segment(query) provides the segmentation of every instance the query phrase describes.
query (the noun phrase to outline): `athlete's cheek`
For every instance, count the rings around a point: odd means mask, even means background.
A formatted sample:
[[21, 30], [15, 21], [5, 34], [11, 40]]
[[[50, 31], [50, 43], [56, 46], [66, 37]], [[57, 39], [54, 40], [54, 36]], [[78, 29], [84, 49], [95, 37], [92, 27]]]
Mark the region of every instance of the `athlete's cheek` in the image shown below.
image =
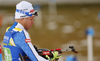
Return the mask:
[[34, 24], [34, 23], [33, 19], [31, 23]]

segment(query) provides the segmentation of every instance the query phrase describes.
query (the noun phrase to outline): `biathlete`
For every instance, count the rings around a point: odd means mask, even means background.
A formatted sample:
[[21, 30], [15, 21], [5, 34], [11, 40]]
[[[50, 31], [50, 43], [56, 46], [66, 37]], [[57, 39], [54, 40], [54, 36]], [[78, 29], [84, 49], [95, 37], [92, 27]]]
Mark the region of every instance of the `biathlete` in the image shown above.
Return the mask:
[[8, 61], [21, 61], [21, 59], [19, 55], [20, 53], [24, 59], [24, 61], [52, 61], [59, 58], [58, 53], [57, 51], [52, 53], [53, 55], [52, 59], [48, 56], [47, 55], [45, 56], [49, 59], [47, 59], [39, 55], [34, 46], [32, 45], [30, 36], [29, 35], [27, 31], [28, 30], [31, 28], [33, 23], [34, 23], [33, 19], [34, 19], [36, 15], [37, 17], [37, 13], [32, 6], [32, 4], [26, 1], [22, 1], [16, 5], [15, 17], [15, 21], [14, 24], [6, 29], [6, 32], [4, 36], [3, 43], [3, 47], [5, 56], [5, 60]]

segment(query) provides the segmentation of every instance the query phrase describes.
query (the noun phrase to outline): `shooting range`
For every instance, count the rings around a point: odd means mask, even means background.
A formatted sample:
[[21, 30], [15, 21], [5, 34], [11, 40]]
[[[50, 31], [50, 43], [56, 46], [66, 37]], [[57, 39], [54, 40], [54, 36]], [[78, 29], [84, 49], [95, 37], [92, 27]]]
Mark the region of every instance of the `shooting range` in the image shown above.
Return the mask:
[[[37, 46], [38, 48], [42, 48], [50, 50], [53, 49], [61, 48], [62, 52], [63, 50], [62, 57], [58, 60], [61, 61], [100, 61], [100, 25], [100, 0], [26, 0], [33, 4], [34, 9], [37, 10], [38, 14], [38, 16], [34, 18], [34, 24], [33, 24], [31, 29], [30, 30], [26, 30], [29, 32], [31, 39], [32, 44]], [[3, 41], [4, 35], [6, 31], [6, 28], [12, 25], [14, 25], [13, 24], [15, 20], [14, 15], [15, 17], [16, 4], [20, 2], [22, 0], [0, 0], [0, 45], [3, 46]], [[2, 47], [2, 54], [0, 48], [0, 61], [5, 61], [4, 55], [4, 51]], [[70, 46], [74, 46], [74, 49], [70, 48], [68, 47]], [[76, 50], [79, 53], [75, 53]], [[75, 48], [75, 52], [74, 50]]]

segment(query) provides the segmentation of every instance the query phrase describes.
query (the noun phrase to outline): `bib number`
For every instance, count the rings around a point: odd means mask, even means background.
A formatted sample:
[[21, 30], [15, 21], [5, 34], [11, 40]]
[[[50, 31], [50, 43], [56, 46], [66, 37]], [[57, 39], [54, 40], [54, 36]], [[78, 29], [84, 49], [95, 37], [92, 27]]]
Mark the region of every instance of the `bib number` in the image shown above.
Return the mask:
[[9, 48], [4, 48], [4, 52], [6, 61], [12, 61], [11, 53]]

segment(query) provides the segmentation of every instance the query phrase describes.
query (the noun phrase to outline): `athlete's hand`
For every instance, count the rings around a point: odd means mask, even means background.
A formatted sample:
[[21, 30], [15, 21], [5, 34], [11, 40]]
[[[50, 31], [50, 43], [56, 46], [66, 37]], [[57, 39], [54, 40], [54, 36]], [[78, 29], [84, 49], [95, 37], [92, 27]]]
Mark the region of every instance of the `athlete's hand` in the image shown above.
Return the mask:
[[53, 53], [53, 57], [52, 61], [54, 60], [58, 60], [61, 56], [61, 54], [60, 56], [58, 51], [54, 51]]
[[61, 56], [61, 54], [60, 56], [58, 51], [54, 51], [52, 54], [53, 56], [53, 58], [52, 58], [47, 55], [46, 54], [46, 59], [47, 57], [49, 61], [58, 60]]

